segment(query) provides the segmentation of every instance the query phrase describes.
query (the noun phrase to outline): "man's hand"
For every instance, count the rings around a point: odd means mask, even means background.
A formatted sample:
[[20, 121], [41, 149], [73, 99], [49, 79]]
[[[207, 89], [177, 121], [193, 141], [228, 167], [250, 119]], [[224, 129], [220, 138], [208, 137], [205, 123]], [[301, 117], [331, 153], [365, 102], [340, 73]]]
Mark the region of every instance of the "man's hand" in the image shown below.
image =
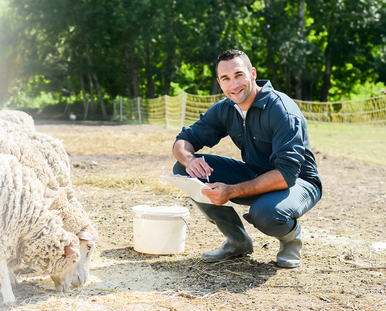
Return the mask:
[[228, 202], [229, 200], [233, 198], [233, 186], [222, 183], [217, 182], [215, 183], [207, 183], [205, 184], [211, 188], [211, 190], [207, 189], [202, 189], [202, 194], [206, 195], [211, 201], [214, 204], [219, 206], [224, 204]]
[[188, 163], [187, 161], [186, 169], [187, 173], [192, 177], [203, 179], [207, 179], [207, 176], [210, 176], [211, 172], [213, 172], [213, 170], [205, 161], [202, 157], [197, 157], [199, 158], [193, 157]]

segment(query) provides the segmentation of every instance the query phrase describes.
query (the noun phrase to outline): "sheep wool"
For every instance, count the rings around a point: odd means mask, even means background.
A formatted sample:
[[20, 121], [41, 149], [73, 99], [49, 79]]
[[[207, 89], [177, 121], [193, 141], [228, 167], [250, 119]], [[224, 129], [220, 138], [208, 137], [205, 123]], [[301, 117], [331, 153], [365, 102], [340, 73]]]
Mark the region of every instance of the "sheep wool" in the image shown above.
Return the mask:
[[49, 209], [53, 210], [58, 212], [63, 221], [63, 228], [67, 231], [72, 232], [76, 234], [82, 231], [88, 232], [96, 238], [98, 237], [97, 231], [92, 224], [87, 214], [84, 210], [80, 202], [76, 198], [74, 194], [74, 190], [69, 187], [64, 187], [66, 188], [61, 188], [62, 192], [58, 197], [52, 204]]
[[21, 111], [13, 110], [4, 110], [4, 109], [0, 111], [0, 119], [12, 122], [19, 125], [24, 126], [29, 129], [34, 130], [35, 130], [34, 122], [32, 117], [26, 113]]
[[41, 152], [32, 143], [27, 134], [22, 131], [9, 131], [9, 128], [16, 127], [20, 129], [20, 126], [0, 119], [0, 154], [7, 154], [15, 156], [21, 164], [32, 169], [44, 186], [48, 186], [54, 190], [59, 190], [59, 185], [51, 168], [48, 164], [47, 161]]
[[45, 272], [51, 275], [59, 274], [72, 262], [67, 260], [64, 255], [66, 246], [79, 248], [79, 240], [75, 234], [67, 232], [63, 228], [61, 219], [55, 212], [47, 210], [59, 193], [50, 191], [48, 197], [44, 186], [38, 179], [35, 173], [29, 168], [21, 165], [14, 156], [1, 154], [0, 159], [0, 259], [20, 258], [28, 265], [37, 265]]
[[[61, 187], [71, 186], [70, 171], [70, 162], [66, 151], [61, 141], [50, 136], [49, 135], [30, 130], [11, 122], [3, 120], [0, 120], [0, 127], [14, 138], [20, 145], [28, 141], [37, 149], [46, 160], [52, 171], [57, 181]], [[17, 137], [21, 137], [18, 140]]]

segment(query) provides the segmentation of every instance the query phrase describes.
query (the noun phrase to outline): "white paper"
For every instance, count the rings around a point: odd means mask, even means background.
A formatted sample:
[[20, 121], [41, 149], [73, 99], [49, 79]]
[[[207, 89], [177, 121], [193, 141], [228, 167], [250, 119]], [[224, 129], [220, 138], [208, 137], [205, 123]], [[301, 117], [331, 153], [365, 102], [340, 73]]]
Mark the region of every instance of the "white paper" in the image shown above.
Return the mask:
[[201, 189], [212, 189], [196, 178], [192, 178], [188, 176], [176, 175], [161, 175], [161, 177], [182, 191], [187, 195], [193, 199], [198, 202], [205, 203], [213, 204], [208, 197], [201, 193]]

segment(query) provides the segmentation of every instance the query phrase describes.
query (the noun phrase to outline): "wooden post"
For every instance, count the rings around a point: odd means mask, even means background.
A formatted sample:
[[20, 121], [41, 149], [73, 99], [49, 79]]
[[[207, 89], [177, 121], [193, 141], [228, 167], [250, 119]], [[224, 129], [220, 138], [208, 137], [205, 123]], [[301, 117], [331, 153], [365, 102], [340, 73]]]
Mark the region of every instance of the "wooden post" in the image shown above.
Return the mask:
[[137, 103], [138, 113], [139, 123], [141, 126], [141, 108], [140, 110], [141, 102], [141, 98], [139, 97], [137, 97]]
[[120, 121], [121, 123], [123, 119], [122, 110], [122, 96], [120, 96]]
[[163, 95], [165, 96], [165, 117], [166, 127], [169, 127], [168, 117], [167, 106], [167, 95]]
[[117, 119], [116, 118], [116, 113], [117, 115], [116, 108], [116, 98], [114, 98], [113, 103], [113, 120]]

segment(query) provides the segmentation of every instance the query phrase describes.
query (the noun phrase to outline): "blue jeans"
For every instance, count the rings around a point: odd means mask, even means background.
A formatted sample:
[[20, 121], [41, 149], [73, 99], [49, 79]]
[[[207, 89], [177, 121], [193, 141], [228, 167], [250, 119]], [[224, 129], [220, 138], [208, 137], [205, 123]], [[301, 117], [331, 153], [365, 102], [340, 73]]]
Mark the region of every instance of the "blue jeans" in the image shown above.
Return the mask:
[[[250, 206], [249, 213], [242, 215], [246, 220], [263, 233], [270, 236], [279, 237], [284, 236], [293, 230], [296, 224], [296, 219], [299, 218], [313, 207], [314, 207], [321, 197], [321, 190], [314, 184], [305, 180], [298, 178], [294, 186], [284, 190], [274, 191], [259, 195], [242, 198], [235, 198], [230, 201], [238, 204]], [[205, 160], [214, 170], [209, 178], [210, 183], [219, 182], [227, 184], [235, 184], [251, 180], [259, 176], [259, 175], [249, 168], [245, 163], [228, 158], [209, 154], [196, 154], [196, 157], [205, 156]], [[184, 166], [177, 162], [173, 168], [173, 174], [188, 175]]]

